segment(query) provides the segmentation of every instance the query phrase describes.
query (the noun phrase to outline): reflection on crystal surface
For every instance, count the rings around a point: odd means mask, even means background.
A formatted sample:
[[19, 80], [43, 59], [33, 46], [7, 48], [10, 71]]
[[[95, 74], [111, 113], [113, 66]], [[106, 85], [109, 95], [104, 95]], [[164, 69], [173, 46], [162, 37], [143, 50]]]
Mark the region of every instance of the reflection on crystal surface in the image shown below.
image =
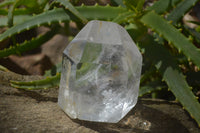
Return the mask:
[[59, 91], [58, 104], [71, 118], [76, 119], [92, 121], [116, 123], [124, 117], [135, 105], [137, 101], [142, 63], [142, 57], [139, 51], [124, 28], [114, 23], [101, 21], [91, 21], [85, 26], [63, 52], [63, 62], [61, 78]]

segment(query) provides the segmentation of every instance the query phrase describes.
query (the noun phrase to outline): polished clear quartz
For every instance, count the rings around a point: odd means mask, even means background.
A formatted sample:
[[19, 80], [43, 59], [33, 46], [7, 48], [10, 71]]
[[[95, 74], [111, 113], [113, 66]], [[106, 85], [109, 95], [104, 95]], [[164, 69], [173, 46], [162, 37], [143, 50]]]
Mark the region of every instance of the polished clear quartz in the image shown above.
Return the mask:
[[125, 29], [116, 23], [95, 20], [89, 22], [70, 43], [63, 52], [63, 58], [61, 78], [59, 91], [58, 104], [71, 118], [90, 121], [103, 122], [115, 123], [122, 119], [135, 105], [137, 103], [142, 63], [142, 56], [137, 47]]

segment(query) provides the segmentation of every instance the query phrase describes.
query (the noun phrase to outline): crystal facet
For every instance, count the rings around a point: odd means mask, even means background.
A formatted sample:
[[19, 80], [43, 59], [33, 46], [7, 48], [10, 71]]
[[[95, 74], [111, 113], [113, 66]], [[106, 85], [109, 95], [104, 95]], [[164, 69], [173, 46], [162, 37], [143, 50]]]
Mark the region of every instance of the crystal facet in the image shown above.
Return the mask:
[[125, 29], [116, 23], [95, 20], [89, 22], [70, 43], [64, 51], [63, 54], [63, 60], [61, 78], [59, 91], [58, 104], [71, 118], [90, 121], [105, 122], [115, 123], [122, 119], [135, 105], [137, 101], [138, 95], [142, 63], [142, 57], [137, 47]]

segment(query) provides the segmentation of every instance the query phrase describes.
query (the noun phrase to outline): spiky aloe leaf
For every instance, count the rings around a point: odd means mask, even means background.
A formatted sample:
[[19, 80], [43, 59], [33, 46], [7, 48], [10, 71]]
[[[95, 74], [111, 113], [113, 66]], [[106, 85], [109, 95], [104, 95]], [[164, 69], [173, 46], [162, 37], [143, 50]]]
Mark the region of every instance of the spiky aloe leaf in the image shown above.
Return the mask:
[[41, 89], [45, 89], [53, 87], [59, 86], [60, 78], [60, 73], [56, 74], [57, 75], [50, 77], [45, 78], [47, 79], [32, 81], [23, 82], [21, 81], [10, 81], [10, 85], [13, 87], [20, 89], [33, 90]]
[[199, 44], [200, 42], [200, 33], [196, 31], [196, 30], [189, 27], [185, 25], [184, 26], [184, 27], [195, 39]]
[[123, 0], [124, 6], [125, 4], [127, 8], [137, 13], [141, 12], [142, 11], [145, 0]]
[[[29, 19], [33, 16], [27, 15], [16, 15], [18, 16], [14, 16], [13, 21], [13, 25], [16, 25], [28, 20]], [[8, 25], [7, 24], [8, 18], [3, 16], [4, 17], [0, 17], [0, 27], [4, 27]]]
[[13, 25], [13, 15], [15, 8], [16, 7], [17, 7], [20, 0], [16, 0], [13, 4], [14, 5], [11, 5], [10, 9], [9, 7], [8, 16], [8, 27], [12, 27]]
[[137, 10], [140, 11], [143, 9], [143, 6], [145, 2], [145, 0], [139, 0], [136, 7]]
[[[165, 47], [155, 42], [153, 37], [149, 35], [147, 35], [143, 33], [143, 37], [137, 40], [139, 47], [145, 51], [144, 54], [144, 59], [149, 60], [151, 61], [163, 78], [163, 82], [164, 80], [170, 88], [169, 88], [173, 93], [177, 99], [183, 106], [191, 115], [196, 121], [200, 126], [200, 105], [193, 93], [191, 89], [188, 85], [185, 78], [179, 69], [179, 67], [175, 59]], [[135, 25], [134, 27], [129, 27], [127, 32], [131, 32], [131, 28], [132, 28], [133, 31], [138, 30], [138, 29]], [[131, 37], [135, 40], [135, 35]]]
[[49, 40], [50, 39], [55, 35], [56, 31], [57, 30], [53, 30], [46, 33], [47, 34], [37, 37], [39, 38], [34, 38], [30, 41], [26, 41], [23, 43], [19, 45], [19, 44], [14, 46], [7, 49], [0, 50], [0, 58], [5, 57], [6, 57], [12, 54], [16, 54], [23, 53], [23, 52], [31, 50], [38, 47]]
[[77, 11], [75, 7], [67, 0], [56, 0], [56, 1], [65, 6], [66, 10], [67, 9], [76, 16], [85, 24], [87, 23], [87, 19], [78, 12], [80, 11]]
[[168, 15], [167, 19], [172, 21], [172, 24], [176, 24], [178, 21], [179, 20], [183, 17], [183, 16], [191, 7], [195, 5], [195, 3], [199, 1], [200, 0], [183, 0], [183, 1], [179, 3], [175, 9]]
[[151, 93], [155, 91], [160, 90], [165, 86], [163, 84], [161, 87], [161, 82], [157, 80], [153, 81], [141, 87], [140, 87], [139, 91], [139, 95], [140, 97], [146, 94]]
[[[64, 9], [54, 9], [49, 11], [48, 11], [38, 15], [34, 16], [30, 19], [24, 22], [25, 23], [21, 23], [18, 25], [14, 26], [6, 31], [2, 34], [0, 36], [0, 42], [5, 39], [12, 36], [13, 35], [21, 32], [41, 25], [54, 23], [55, 22], [69, 21], [75, 19], [70, 17]], [[127, 9], [125, 8], [119, 7], [101, 6], [97, 5], [95, 6], [84, 6], [76, 7], [77, 10], [82, 13], [82, 15], [88, 19], [89, 20], [97, 19], [102, 20], [111, 20], [118, 16], [119, 13], [122, 13], [127, 11]]]
[[48, 1], [46, 0], [16, 0], [18, 5], [18, 6], [22, 5], [26, 7], [27, 11], [28, 9], [33, 15], [33, 13], [37, 14], [43, 12], [43, 10], [45, 6]]
[[200, 127], [200, 103], [199, 103], [191, 90], [191, 87], [189, 87], [184, 76], [179, 70], [178, 64], [176, 62], [174, 58], [170, 54], [162, 45], [155, 43], [153, 37], [147, 36], [139, 43], [140, 45], [140, 47], [145, 48], [145, 57], [151, 58], [152, 61], [155, 65], [158, 71], [162, 74], [163, 78], [163, 79], [167, 84], [169, 88], [173, 93], [177, 99], [182, 105], [190, 114], [196, 121], [199, 125]]
[[[200, 127], [200, 105], [197, 100], [197, 99], [194, 95], [191, 90], [191, 87], [189, 87], [185, 79], [184, 75], [180, 74], [180, 72], [171, 67], [170, 67], [168, 68], [167, 68], [163, 76], [163, 77], [168, 85], [170, 89], [183, 106], [190, 114], [192, 118], [196, 120]], [[175, 80], [170, 80], [170, 78], [177, 79]]]
[[[86, 5], [76, 6], [75, 9], [79, 12], [81, 12], [82, 16], [89, 20], [95, 19], [106, 20], [110, 20], [114, 19], [114, 18], [121, 13], [124, 13], [128, 11], [127, 9], [120, 6], [116, 7], [108, 6], [110, 5], [105, 6], [101, 6], [97, 4], [93, 6], [84, 6]], [[16, 9], [14, 13], [14, 15], [21, 15], [30, 14], [31, 12], [29, 10], [25, 9]], [[0, 9], [0, 15], [6, 15], [8, 14], [8, 10], [6, 9]]]
[[105, 6], [101, 6], [97, 5], [93, 6], [85, 6], [83, 5], [75, 8], [80, 12], [81, 12], [82, 15], [89, 20], [95, 20], [93, 19], [104, 20], [112, 20], [118, 16], [118, 15], [122, 13], [127, 12], [127, 9], [120, 6], [116, 7], [108, 6], [110, 5]]
[[200, 50], [193, 45], [189, 40], [174, 27], [168, 23], [165, 19], [153, 12], [150, 12], [146, 14], [141, 18], [141, 22], [147, 25], [157, 32], [159, 34], [163, 36], [167, 41], [172, 43], [178, 50], [183, 52], [186, 56], [187, 58], [192, 60], [196, 65], [200, 67]]
[[[21, 8], [19, 9], [15, 9], [13, 13], [15, 15], [25, 15], [32, 14], [32, 12], [26, 8]], [[0, 15], [8, 15], [8, 9], [0, 9]]]
[[136, 10], [136, 7], [139, 0], [123, 0], [123, 4], [129, 9], [134, 10]]
[[9, 27], [13, 26], [13, 20], [14, 12], [17, 7], [21, 5], [23, 5], [27, 7], [26, 10], [28, 9], [28, 10], [32, 12], [30, 13], [38, 13], [42, 11], [41, 6], [40, 7], [36, 0], [28, 0], [30, 1], [24, 0], [15, 0], [15, 1], [10, 7], [8, 13], [8, 25]]
[[123, 12], [125, 13], [119, 14], [115, 19], [111, 20], [116, 23], [120, 24], [124, 22], [127, 22], [128, 18], [130, 22], [132, 17], [133, 18], [136, 14], [134, 12], [130, 11], [127, 12]]
[[43, 13], [39, 15], [34, 16], [30, 19], [26, 21], [25, 22], [18, 25], [14, 26], [6, 31], [2, 34], [0, 36], [0, 41], [1, 41], [7, 38], [12, 36], [13, 35], [21, 32], [25, 30], [28, 30], [35, 27], [46, 24], [50, 24], [56, 22], [69, 21], [70, 19], [66, 12], [65, 13], [64, 9], [53, 9], [53, 10], [46, 12]]
[[[147, 11], [154, 11], [158, 14], [162, 14], [166, 13], [166, 12], [171, 10], [173, 8], [180, 2], [182, 1], [180, 0], [160, 0], [158, 1], [157, 1], [151, 6], [147, 8]], [[157, 41], [161, 43], [165, 43], [164, 42], [163, 38], [159, 37], [159, 36], [158, 34], [154, 34]]]
[[0, 27], [4, 27], [8, 25], [7, 24], [8, 18], [6, 17], [1, 17], [0, 20]]
[[[10, 85], [13, 87], [20, 89], [30, 90], [45, 89], [46, 89], [59, 86], [60, 80], [61, 70], [62, 62], [61, 62], [57, 64], [52, 68], [52, 69], [45, 72], [46, 79], [32, 81], [28, 81], [24, 82], [25, 81], [10, 81]], [[1, 70], [1, 65], [0, 68]]]
[[149, 11], [154, 10], [155, 12], [159, 14], [163, 14], [164, 12], [168, 11], [169, 8], [174, 6], [179, 2], [182, 0], [160, 0], [158, 1], [157, 1], [151, 6], [146, 9]]

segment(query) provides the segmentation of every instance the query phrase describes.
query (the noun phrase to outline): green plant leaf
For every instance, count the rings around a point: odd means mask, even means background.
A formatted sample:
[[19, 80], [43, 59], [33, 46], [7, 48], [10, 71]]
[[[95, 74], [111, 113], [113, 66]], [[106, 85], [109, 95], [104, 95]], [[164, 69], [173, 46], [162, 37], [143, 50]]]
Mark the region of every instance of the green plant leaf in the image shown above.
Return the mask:
[[159, 85], [161, 84], [160, 81], [156, 80], [155, 81], [151, 81], [151, 82], [141, 87], [140, 87], [139, 91], [139, 95], [140, 97], [146, 94], [151, 93], [155, 91], [160, 90], [165, 86], [163, 85], [164, 86]]
[[95, 20], [93, 19], [104, 20], [113, 20], [115, 18], [120, 14], [128, 11], [127, 9], [119, 6], [117, 7], [113, 7], [108, 5], [106, 6], [101, 6], [97, 5], [93, 6], [87, 6], [81, 5], [83, 6], [77, 6], [76, 9], [80, 12], [81, 12], [82, 15], [89, 20]]
[[31, 90], [43, 89], [47, 89], [53, 87], [59, 86], [60, 78], [60, 73], [56, 74], [57, 75], [50, 77], [45, 78], [47, 79], [32, 81], [26, 81], [28, 82], [22, 81], [10, 81], [10, 85], [13, 87], [20, 89]]
[[147, 36], [139, 43], [139, 46], [145, 49], [145, 53], [144, 57], [146, 57], [151, 58], [153, 65], [154, 63], [158, 71], [162, 74], [163, 78], [163, 79], [167, 84], [169, 88], [175, 96], [177, 99], [182, 105], [190, 114], [196, 121], [200, 126], [200, 103], [198, 102], [191, 89], [191, 87], [189, 87], [184, 76], [179, 70], [178, 64], [176, 62], [173, 56], [170, 55], [169, 51], [166, 50], [162, 45], [155, 43], [153, 37]]
[[150, 27], [158, 33], [158, 34], [163, 36], [166, 40], [174, 45], [178, 50], [183, 52], [189, 60], [191, 59], [199, 68], [200, 66], [200, 50], [193, 45], [195, 44], [193, 44], [182, 34], [174, 27], [168, 23], [165, 19], [153, 12], [150, 12], [146, 14], [141, 18], [141, 22], [142, 22]]
[[200, 42], [200, 33], [196, 31], [196, 30], [189, 27], [185, 25], [184, 24], [184, 28], [191, 34], [189, 35], [192, 35], [199, 44]]
[[142, 11], [145, 0], [123, 0], [124, 6], [125, 4], [127, 8], [133, 11], [138, 12]]
[[23, 43], [19, 45], [19, 44], [14, 46], [7, 49], [0, 50], [0, 58], [5, 57], [6, 57], [12, 54], [16, 54], [23, 53], [23, 52], [31, 50], [38, 47], [49, 40], [50, 39], [55, 35], [56, 31], [55, 29], [53, 30], [46, 33], [46, 34], [39, 37], [38, 38], [34, 38], [30, 41], [26, 41]]
[[13, 3], [14, 4], [10, 6], [8, 13], [8, 27], [12, 27], [13, 25], [13, 14], [15, 9], [18, 5], [20, 1], [21, 0], [17, 0]]
[[65, 13], [64, 9], [54, 9], [52, 10], [51, 10], [47, 12], [45, 12], [41, 14], [34, 16], [30, 19], [24, 22], [19, 24], [19, 25], [14, 26], [11, 28], [7, 30], [2, 34], [0, 36], [0, 41], [4, 40], [5, 39], [23, 31], [26, 30], [46, 24], [51, 24], [55, 22], [69, 21], [70, 19], [70, 18], [66, 12]]
[[[16, 25], [28, 20], [29, 19], [33, 16], [29, 15], [16, 15], [18, 16], [14, 16], [13, 21], [13, 25]], [[7, 25], [8, 18], [4, 16], [2, 17], [0, 17], [0, 27], [6, 27]]]
[[134, 10], [136, 10], [136, 7], [139, 0], [123, 0], [124, 5], [129, 9]]
[[[32, 14], [32, 12], [26, 8], [18, 8], [20, 9], [16, 8], [15, 9], [13, 13], [15, 15], [25, 15]], [[6, 15], [7, 17], [8, 13], [8, 10], [6, 9], [0, 9], [0, 15]], [[14, 17], [15, 17], [15, 16], [14, 15]]]
[[183, 1], [179, 3], [175, 9], [167, 16], [167, 20], [171, 20], [173, 25], [177, 24], [177, 23], [189, 9], [194, 5], [196, 5], [194, 4], [200, 0], [183, 0]]
[[142, 11], [144, 3], [145, 3], [145, 0], [139, 0], [136, 7], [138, 11]]
[[[12, 27], [0, 35], [0, 42], [7, 38], [12, 36], [25, 30], [26, 30], [43, 25], [47, 24], [51, 25], [50, 24], [57, 22], [61, 22], [63, 21], [67, 22], [71, 20], [74, 20], [75, 22], [75, 18], [72, 16], [71, 15], [69, 16], [65, 10], [56, 8], [56, 9], [51, 10], [38, 15], [34, 16], [28, 20], [18, 25]], [[119, 13], [127, 12], [127, 9], [125, 8], [119, 7], [101, 6], [98, 5], [94, 6], [82, 6], [76, 7], [77, 10], [82, 13], [82, 15], [88, 19], [89, 20], [99, 19], [100, 20], [111, 20], [117, 17]]]
[[169, 9], [173, 7], [182, 0], [158, 0], [160, 1], [156, 1], [152, 6], [148, 7], [147, 6], [147, 11], [152, 11], [152, 10], [159, 14], [162, 14], [169, 10]]
[[55, 0], [65, 6], [66, 10], [67, 9], [76, 16], [85, 24], [87, 23], [87, 19], [78, 12], [80, 11], [77, 11], [75, 7], [67, 0]]
[[[130, 11], [126, 12], [123, 12], [125, 13], [119, 14], [115, 19], [111, 20], [116, 23], [120, 24], [124, 22], [128, 22], [127, 21], [128, 18], [130, 22], [131, 21], [132, 17], [133, 19], [136, 14], [134, 12]], [[133, 21], [133, 20], [132, 19], [132, 21]]]

